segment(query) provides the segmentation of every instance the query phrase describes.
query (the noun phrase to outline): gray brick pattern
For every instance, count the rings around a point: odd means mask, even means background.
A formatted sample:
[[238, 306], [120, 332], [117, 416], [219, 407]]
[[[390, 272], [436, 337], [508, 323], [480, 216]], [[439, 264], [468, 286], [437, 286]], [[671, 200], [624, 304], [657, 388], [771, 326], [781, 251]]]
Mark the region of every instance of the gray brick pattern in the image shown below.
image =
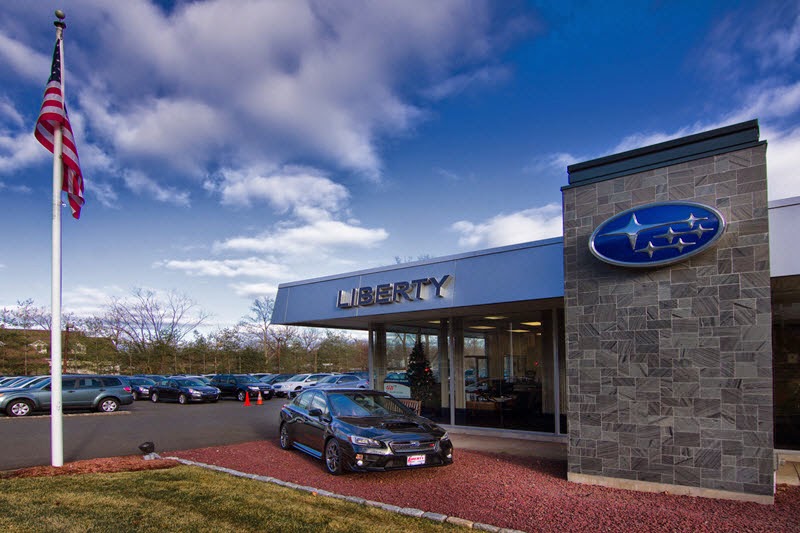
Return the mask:
[[[765, 495], [773, 494], [773, 433], [771, 319], [766, 168], [766, 145], [760, 146], [563, 190], [569, 453], [569, 472]], [[670, 200], [694, 201], [718, 208], [729, 225], [716, 246], [684, 262], [656, 269], [629, 269], [606, 264], [593, 257], [588, 249], [589, 236], [600, 223], [619, 212], [646, 203]]]

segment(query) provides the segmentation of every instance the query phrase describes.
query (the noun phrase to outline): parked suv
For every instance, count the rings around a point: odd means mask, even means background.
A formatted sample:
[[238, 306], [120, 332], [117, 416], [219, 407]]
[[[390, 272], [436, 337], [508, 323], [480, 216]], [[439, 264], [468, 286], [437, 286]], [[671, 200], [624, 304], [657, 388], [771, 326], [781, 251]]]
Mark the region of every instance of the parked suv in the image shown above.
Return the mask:
[[[128, 405], [133, 403], [130, 386], [118, 376], [85, 375], [64, 375], [62, 379], [62, 406], [64, 410], [75, 409], [95, 409], [102, 412], [112, 412], [117, 410], [120, 405]], [[0, 391], [0, 410], [5, 411], [9, 416], [18, 417], [28, 415], [35, 411], [46, 411], [50, 409], [51, 403], [51, 381], [49, 377], [30, 388]]]
[[235, 398], [239, 401], [244, 401], [248, 393], [251, 398], [257, 398], [260, 392], [263, 399], [267, 400], [271, 399], [273, 395], [273, 391], [271, 386], [248, 374], [217, 374], [211, 381], [211, 386], [220, 389], [220, 397], [231, 397]]

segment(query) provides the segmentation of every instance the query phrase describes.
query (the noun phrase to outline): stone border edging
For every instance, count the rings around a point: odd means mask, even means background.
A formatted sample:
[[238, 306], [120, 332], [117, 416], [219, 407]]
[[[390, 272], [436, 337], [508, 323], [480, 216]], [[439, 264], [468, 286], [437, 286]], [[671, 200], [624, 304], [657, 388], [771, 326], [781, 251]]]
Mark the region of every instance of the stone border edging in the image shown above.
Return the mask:
[[195, 466], [229, 474], [235, 476], [278, 485], [284, 487], [304, 491], [316, 495], [329, 497], [361, 505], [378, 508], [387, 511], [419, 518], [423, 518], [438, 522], [444, 522], [468, 528], [496, 533], [525, 533], [518, 530], [504, 528], [437, 513], [427, 512], [414, 508], [401, 507], [370, 500], [358, 497], [342, 495], [328, 491], [284, 481], [273, 477], [246, 473], [223, 467], [193, 461], [171, 456], [165, 457], [154, 457], [173, 460], [185, 465]]

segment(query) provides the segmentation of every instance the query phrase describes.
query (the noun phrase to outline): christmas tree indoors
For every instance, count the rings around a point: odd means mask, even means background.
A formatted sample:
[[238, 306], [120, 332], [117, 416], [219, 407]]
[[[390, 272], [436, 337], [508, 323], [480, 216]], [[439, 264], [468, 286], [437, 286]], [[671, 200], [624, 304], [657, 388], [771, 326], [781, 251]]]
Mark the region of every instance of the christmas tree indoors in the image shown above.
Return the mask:
[[429, 405], [434, 395], [434, 389], [436, 385], [435, 379], [428, 360], [427, 360], [422, 343], [418, 338], [410, 354], [407, 373], [410, 384], [412, 398], [419, 400]]

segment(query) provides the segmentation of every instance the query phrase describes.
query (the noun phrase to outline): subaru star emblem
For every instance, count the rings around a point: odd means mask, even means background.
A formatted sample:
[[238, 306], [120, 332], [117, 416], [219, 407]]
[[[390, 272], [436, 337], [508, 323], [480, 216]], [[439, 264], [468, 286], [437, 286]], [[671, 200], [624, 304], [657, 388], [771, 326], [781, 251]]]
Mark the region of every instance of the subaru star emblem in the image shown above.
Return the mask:
[[650, 267], [667, 265], [684, 260], [705, 250], [718, 240], [724, 232], [726, 224], [722, 214], [714, 208], [697, 203], [674, 201], [648, 204], [624, 211], [608, 219], [598, 226], [592, 234], [589, 243], [592, 254], [600, 260], [614, 265], [630, 267]]

